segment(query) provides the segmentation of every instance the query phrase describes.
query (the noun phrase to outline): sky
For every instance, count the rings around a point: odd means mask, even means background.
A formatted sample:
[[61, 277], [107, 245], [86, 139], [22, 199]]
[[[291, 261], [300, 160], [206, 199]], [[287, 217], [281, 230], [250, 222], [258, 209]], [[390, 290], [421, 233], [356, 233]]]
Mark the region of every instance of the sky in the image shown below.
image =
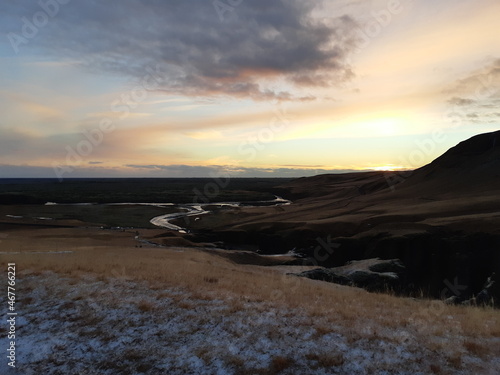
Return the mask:
[[212, 0], [119, 0], [107, 1], [77, 0], [14, 0], [0, 2], [0, 177], [219, 177], [296, 177], [353, 171], [412, 169], [425, 165], [459, 142], [477, 134], [500, 129], [500, 45], [498, 30], [499, 0]]

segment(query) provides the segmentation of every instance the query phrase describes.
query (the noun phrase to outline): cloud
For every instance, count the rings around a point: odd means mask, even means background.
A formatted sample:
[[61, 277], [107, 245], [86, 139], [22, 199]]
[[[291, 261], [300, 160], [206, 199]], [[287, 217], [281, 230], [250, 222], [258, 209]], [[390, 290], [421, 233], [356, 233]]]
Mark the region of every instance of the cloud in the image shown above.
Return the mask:
[[[194, 178], [203, 177], [207, 178], [228, 177], [234, 178], [267, 177], [271, 178], [282, 177], [296, 178], [328, 173], [336, 173], [359, 172], [354, 170], [334, 169], [327, 169], [287, 168], [283, 167], [269, 168], [250, 168], [230, 166], [202, 166], [180, 165], [127, 165], [122, 167], [82, 166], [77, 166], [73, 168], [72, 172], [63, 174], [63, 178], [91, 178], [126, 177], [187, 178], [193, 177]], [[0, 175], [4, 178], [58, 178], [53, 168], [40, 166], [22, 165], [0, 164]]]
[[[55, 173], [54, 168], [50, 167], [26, 165], [22, 165], [0, 164], [0, 175], [3, 178], [52, 178], [57, 179], [61, 176]], [[76, 167], [72, 173], [66, 173], [61, 177], [68, 178], [96, 178], [119, 177], [136, 177], [127, 174], [126, 172], [117, 168], [89, 167]]]
[[471, 99], [456, 97], [454, 97], [448, 100], [448, 102], [449, 104], [461, 106], [467, 106], [475, 103], [477, 101]]
[[[488, 100], [492, 100], [500, 98], [500, 91], [498, 88], [500, 84], [500, 58], [491, 59], [483, 64], [482, 68], [474, 71], [454, 82], [445, 92], [453, 94], [454, 98], [450, 99], [460, 100], [464, 95], [470, 99], [463, 99], [469, 101], [479, 101], [484, 104], [488, 104]], [[463, 105], [459, 103], [451, 103], [454, 104]], [[467, 101], [465, 104], [469, 104]]]
[[8, 129], [1, 129], [0, 146], [0, 160], [15, 160], [19, 162], [26, 162], [28, 161], [54, 158], [63, 157], [64, 149], [59, 145], [69, 143], [72, 139], [71, 135], [55, 135], [39, 136], [20, 130]]
[[327, 173], [337, 173], [360, 172], [356, 170], [332, 169], [321, 168], [317, 169], [304, 168], [303, 166], [291, 167], [270, 167], [266, 168], [252, 167], [246, 167], [227, 165], [194, 166], [190, 165], [152, 165], [130, 164], [123, 167], [134, 169], [134, 175], [154, 177], [210, 177], [215, 178], [219, 176], [229, 176], [233, 178], [258, 177], [301, 177]]
[[444, 95], [451, 95], [447, 102], [451, 107], [452, 115], [456, 120], [459, 116], [465, 119], [470, 123], [495, 123], [487, 118], [498, 117], [490, 111], [497, 108], [500, 104], [500, 91], [498, 88], [500, 85], [500, 58], [490, 59], [483, 63], [482, 68], [473, 71], [449, 85], [444, 91]]
[[102, 137], [94, 134], [96, 143], [91, 143], [87, 135], [81, 132], [72, 132], [44, 135], [36, 135], [25, 131], [9, 128], [0, 129], [1, 133], [0, 142], [0, 163], [7, 163], [14, 160], [19, 163], [30, 163], [34, 161], [42, 165], [49, 165], [54, 162], [63, 165], [97, 164], [99, 159], [107, 161], [123, 158], [144, 158], [145, 150], [152, 149], [149, 153], [157, 152], [157, 157], [170, 158], [178, 158], [189, 154], [188, 150], [165, 149], [161, 147], [163, 139], [169, 136], [165, 130], [154, 127], [143, 131], [135, 129], [125, 129], [105, 134], [101, 133]]
[[[157, 0], [124, 0], [112, 4], [96, 1], [73, 1], [61, 7], [60, 11], [29, 45], [50, 52], [56, 57], [79, 62], [86, 69], [98, 72], [111, 72], [141, 80], [151, 69], [160, 71], [161, 84], [157, 89], [173, 95], [204, 96], [219, 95], [260, 100], [312, 100], [312, 96], [291, 94], [291, 87], [327, 87], [351, 78], [353, 73], [346, 59], [354, 47], [352, 39], [348, 37], [353, 21], [347, 16], [332, 18], [313, 16], [314, 11], [322, 2], [307, 0], [284, 0], [278, 1], [258, 0], [244, 1], [233, 7], [222, 21], [213, 1]], [[7, 7], [2, 19], [9, 19], [8, 31], [16, 30], [14, 19], [32, 15], [41, 10], [36, 2], [21, 1]]]
[[0, 92], [0, 113], [2, 113], [2, 120], [5, 122], [14, 123], [19, 121], [19, 117], [22, 117], [25, 123], [43, 124], [45, 126], [63, 125], [67, 117], [62, 108], [58, 107], [52, 103], [43, 103], [45, 98], [37, 98], [31, 93], [18, 93], [13, 91], [9, 91], [4, 88]]

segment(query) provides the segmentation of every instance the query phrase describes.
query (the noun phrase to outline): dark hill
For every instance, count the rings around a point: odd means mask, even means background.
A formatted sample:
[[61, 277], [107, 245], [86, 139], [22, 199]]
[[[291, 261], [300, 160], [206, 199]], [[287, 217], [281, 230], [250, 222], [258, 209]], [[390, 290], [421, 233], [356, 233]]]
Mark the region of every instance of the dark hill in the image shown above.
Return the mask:
[[279, 186], [274, 191], [278, 194], [294, 201], [304, 199], [318, 198], [339, 199], [352, 198], [361, 195], [369, 194], [378, 191], [383, 190], [387, 188], [387, 182], [383, 172], [358, 172], [356, 173], [332, 174], [327, 174], [301, 178]]
[[500, 191], [500, 130], [475, 136], [453, 147], [429, 164], [414, 171], [399, 188], [410, 189], [428, 193], [438, 189], [440, 194], [476, 194], [482, 192]]

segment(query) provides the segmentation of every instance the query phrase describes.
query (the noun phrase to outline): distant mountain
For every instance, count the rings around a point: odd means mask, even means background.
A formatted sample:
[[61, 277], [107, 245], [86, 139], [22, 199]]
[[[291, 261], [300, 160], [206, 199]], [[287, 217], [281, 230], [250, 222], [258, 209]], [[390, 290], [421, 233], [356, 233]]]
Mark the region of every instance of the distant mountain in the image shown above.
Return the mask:
[[438, 196], [458, 194], [463, 195], [500, 191], [500, 130], [489, 133], [481, 134], [464, 141], [453, 147], [429, 164], [413, 171], [391, 172], [366, 172], [320, 175], [297, 179], [275, 188], [276, 193], [293, 200], [310, 201], [321, 199], [351, 199], [358, 196], [364, 196], [379, 193], [374, 199], [384, 199], [379, 194], [386, 194], [393, 198], [406, 196], [413, 197], [425, 195]]
[[481, 134], [464, 141], [453, 147], [429, 164], [414, 171], [399, 188], [417, 190], [421, 192], [430, 193], [434, 190], [439, 194], [472, 193], [500, 190], [500, 130], [489, 133]]

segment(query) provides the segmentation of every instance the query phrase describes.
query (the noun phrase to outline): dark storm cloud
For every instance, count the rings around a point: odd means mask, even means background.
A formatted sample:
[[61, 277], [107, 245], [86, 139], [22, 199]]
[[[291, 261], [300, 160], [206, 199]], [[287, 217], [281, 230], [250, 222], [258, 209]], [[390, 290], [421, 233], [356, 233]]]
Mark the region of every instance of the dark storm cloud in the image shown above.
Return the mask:
[[[37, 34], [24, 48], [39, 48], [60, 58], [77, 60], [88, 69], [98, 72], [111, 72], [140, 79], [148, 74], [148, 68], [158, 69], [162, 76], [160, 90], [173, 94], [181, 94], [193, 96], [226, 95], [237, 97], [249, 97], [262, 100], [275, 99], [287, 100], [298, 99], [283, 89], [277, 89], [271, 84], [273, 80], [280, 79], [297, 86], [329, 86], [353, 76], [346, 59], [354, 45], [347, 36], [353, 23], [349, 17], [325, 18], [313, 18], [311, 14], [320, 1], [279, 0], [244, 0], [236, 6], [228, 6], [222, 17], [212, 1], [160, 0], [125, 0], [113, 2], [73, 0], [65, 5], [59, 5], [59, 11]], [[31, 18], [41, 7], [36, 1], [16, 1], [7, 5], [1, 20], [5, 21], [2, 32], [21, 31], [21, 17]]]

